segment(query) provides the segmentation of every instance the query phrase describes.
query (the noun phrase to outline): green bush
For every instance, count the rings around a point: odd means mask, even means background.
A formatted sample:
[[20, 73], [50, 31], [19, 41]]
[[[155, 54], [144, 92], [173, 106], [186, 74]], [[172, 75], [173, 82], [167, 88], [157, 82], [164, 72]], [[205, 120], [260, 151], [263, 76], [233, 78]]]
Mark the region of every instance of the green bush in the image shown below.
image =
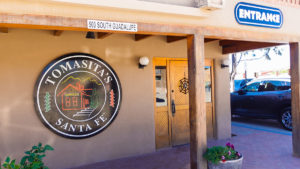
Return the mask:
[[221, 146], [215, 146], [207, 149], [207, 150], [203, 156], [206, 159], [210, 162], [216, 164], [222, 161], [223, 162], [227, 161], [228, 160], [232, 160], [239, 159], [241, 156], [241, 154], [234, 150], [234, 148], [233, 144], [227, 143], [225, 147]]
[[[50, 151], [55, 150], [49, 145], [42, 146], [42, 144], [40, 143], [36, 146], [34, 145], [31, 150], [25, 152], [26, 155], [22, 158], [19, 164], [16, 164], [16, 160], [11, 160], [10, 156], [9, 158], [8, 156], [2, 166], [3, 168], [4, 169], [48, 169], [48, 167], [44, 165], [43, 160], [43, 159], [46, 155], [45, 156], [46, 151]], [[0, 165], [0, 169], [2, 169], [1, 167]]]

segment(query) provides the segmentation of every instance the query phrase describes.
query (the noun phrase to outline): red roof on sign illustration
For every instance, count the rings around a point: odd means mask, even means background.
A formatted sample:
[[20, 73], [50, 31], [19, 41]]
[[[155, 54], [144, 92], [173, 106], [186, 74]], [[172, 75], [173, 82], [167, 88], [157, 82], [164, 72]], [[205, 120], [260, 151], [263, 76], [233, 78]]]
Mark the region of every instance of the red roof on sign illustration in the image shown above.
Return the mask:
[[82, 86], [79, 82], [75, 84], [77, 85], [75, 86], [71, 84], [67, 85], [64, 89], [60, 91], [61, 92], [56, 95], [58, 96], [64, 93], [67, 89], [71, 87], [72, 88], [73, 88], [82, 94], [86, 96], [91, 96], [89, 95], [88, 95], [83, 91], [88, 90], [93, 90], [91, 89], [84, 89], [84, 88], [83, 84]]

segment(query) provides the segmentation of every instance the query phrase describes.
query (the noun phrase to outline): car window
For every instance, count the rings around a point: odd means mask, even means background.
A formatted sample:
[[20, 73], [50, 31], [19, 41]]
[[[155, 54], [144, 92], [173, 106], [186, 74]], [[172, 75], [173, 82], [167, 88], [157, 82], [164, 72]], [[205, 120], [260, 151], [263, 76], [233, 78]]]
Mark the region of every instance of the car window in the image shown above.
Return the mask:
[[277, 86], [276, 86], [270, 81], [269, 81], [265, 82], [265, 83], [263, 91], [276, 91]]
[[269, 80], [271, 81], [267, 80], [269, 81], [264, 81], [259, 87], [258, 91], [274, 91], [289, 90], [290, 88], [290, 82], [286, 81], [275, 81]]
[[257, 92], [260, 85], [260, 82], [253, 82], [255, 83], [248, 84], [248, 85], [243, 87], [243, 91], [244, 90], [248, 92]]
[[248, 82], [245, 80], [244, 80], [240, 83], [240, 87], [246, 86], [244, 85]]
[[234, 80], [234, 91], [237, 91], [245, 86], [248, 82], [252, 80], [253, 79], [244, 79], [240, 80]]
[[274, 90], [273, 91], [288, 90], [290, 89], [290, 82], [286, 81], [271, 81], [268, 83], [270, 83], [274, 86]]
[[234, 89], [235, 91], [239, 90], [242, 86], [240, 85], [242, 81], [243, 80], [234, 80]]

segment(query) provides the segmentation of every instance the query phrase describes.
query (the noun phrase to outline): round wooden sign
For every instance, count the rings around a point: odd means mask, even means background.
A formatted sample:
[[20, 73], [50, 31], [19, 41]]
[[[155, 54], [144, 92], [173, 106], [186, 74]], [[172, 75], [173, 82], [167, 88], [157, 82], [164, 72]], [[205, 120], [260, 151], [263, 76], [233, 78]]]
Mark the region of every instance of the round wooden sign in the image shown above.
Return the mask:
[[74, 53], [72, 54], [65, 55], [53, 61], [44, 68], [37, 81], [34, 95], [35, 101], [35, 105], [38, 115], [46, 126], [56, 133], [63, 136], [71, 138], [83, 138], [95, 135], [110, 125], [114, 118], [117, 116], [121, 101], [121, 87], [119, 79], [113, 69], [104, 61], [92, 55], [81, 53]]

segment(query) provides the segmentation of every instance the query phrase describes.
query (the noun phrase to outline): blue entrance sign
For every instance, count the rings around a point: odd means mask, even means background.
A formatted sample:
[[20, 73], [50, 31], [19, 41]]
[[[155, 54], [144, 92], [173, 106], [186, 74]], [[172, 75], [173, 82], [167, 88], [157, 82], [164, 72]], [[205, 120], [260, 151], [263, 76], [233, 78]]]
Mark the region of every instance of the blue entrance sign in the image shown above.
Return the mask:
[[265, 6], [257, 5], [243, 2], [239, 2], [235, 7], [235, 18], [238, 23], [244, 25], [257, 26], [262, 27], [275, 28], [279, 28], [282, 26], [283, 22], [283, 17], [282, 13], [279, 8], [274, 8]]

